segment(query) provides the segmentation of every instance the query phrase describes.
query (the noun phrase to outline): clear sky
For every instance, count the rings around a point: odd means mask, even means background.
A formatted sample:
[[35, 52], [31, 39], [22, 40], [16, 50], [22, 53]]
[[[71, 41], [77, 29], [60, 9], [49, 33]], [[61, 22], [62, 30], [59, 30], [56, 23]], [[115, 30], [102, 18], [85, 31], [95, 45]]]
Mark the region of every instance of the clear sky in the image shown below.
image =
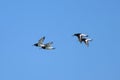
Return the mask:
[[[0, 45], [1, 43], [0, 50], [0, 80], [120, 80], [120, 35], [120, 0], [1, 0], [0, 3]], [[57, 49], [51, 51], [40, 49], [31, 45], [35, 44], [42, 36], [46, 36], [45, 42], [53, 41], [54, 42], [53, 46]], [[77, 39], [77, 38], [72, 36], [73, 34], [78, 32], [85, 33], [89, 35], [93, 40], [87, 48], [85, 44], [80, 44]]]

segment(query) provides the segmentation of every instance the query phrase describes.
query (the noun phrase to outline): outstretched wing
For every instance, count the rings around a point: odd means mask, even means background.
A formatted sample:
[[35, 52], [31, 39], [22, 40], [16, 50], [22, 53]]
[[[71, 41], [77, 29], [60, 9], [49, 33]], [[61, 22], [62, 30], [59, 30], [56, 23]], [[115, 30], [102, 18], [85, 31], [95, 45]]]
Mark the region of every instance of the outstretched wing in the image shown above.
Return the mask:
[[43, 44], [44, 40], [45, 40], [45, 36], [41, 38], [38, 42], [38, 44]]
[[50, 43], [46, 43], [45, 46], [48, 47], [52, 47], [50, 46], [54, 43], [52, 42], [48, 42]]
[[88, 37], [88, 35], [87, 34], [83, 34], [82, 32], [81, 36], [84, 37]]

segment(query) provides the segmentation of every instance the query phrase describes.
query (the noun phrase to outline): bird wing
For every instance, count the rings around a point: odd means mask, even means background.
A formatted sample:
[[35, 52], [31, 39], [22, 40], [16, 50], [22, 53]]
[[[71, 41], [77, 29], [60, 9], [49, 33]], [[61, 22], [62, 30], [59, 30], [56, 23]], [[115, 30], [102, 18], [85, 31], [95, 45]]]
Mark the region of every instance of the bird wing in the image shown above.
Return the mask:
[[45, 36], [41, 38], [38, 42], [38, 44], [43, 44], [44, 40], [45, 40]]
[[86, 34], [81, 34], [82, 37], [88, 37], [88, 35]]

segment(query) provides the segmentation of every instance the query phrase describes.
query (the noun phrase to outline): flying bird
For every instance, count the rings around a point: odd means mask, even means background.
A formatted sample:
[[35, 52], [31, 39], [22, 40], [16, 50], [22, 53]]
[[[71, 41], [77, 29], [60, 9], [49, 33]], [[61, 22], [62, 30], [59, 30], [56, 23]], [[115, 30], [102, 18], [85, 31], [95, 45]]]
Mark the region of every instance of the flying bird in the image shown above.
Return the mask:
[[45, 39], [45, 36], [41, 38], [40, 39], [37, 44], [36, 42], [34, 45], [34, 46], [39, 47], [41, 47], [43, 49], [49, 50], [56, 49], [50, 45], [54, 44], [52, 43], [54, 42], [50, 42], [45, 44], [43, 43]]
[[76, 36], [81, 43], [82, 43], [82, 38], [84, 37], [88, 37], [88, 35], [86, 34], [80, 33], [76, 33], [72, 36]]
[[89, 44], [89, 41], [92, 41], [92, 39], [88, 38], [82, 38], [82, 40], [87, 46], [88, 48]]
[[41, 48], [49, 50], [56, 49], [50, 45], [54, 44], [52, 43], [54, 42], [51, 42], [44, 44], [45, 46]]
[[45, 39], [45, 36], [41, 38], [40, 39], [37, 44], [36, 42], [34, 45], [34, 46], [39, 47], [44, 47], [44, 44], [43, 43]]

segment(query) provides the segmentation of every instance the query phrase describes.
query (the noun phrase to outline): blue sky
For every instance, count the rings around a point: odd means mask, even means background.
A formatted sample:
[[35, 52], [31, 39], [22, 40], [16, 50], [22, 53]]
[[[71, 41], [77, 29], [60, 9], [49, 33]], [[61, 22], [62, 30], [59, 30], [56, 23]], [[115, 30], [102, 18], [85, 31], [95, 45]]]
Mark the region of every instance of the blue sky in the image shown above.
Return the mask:
[[[0, 53], [0, 80], [120, 80], [120, 42], [120, 36], [119, 38], [120, 30], [120, 0], [86, 0], [82, 1], [78, 0], [58, 0], [60, 1], [52, 0], [0, 0], [0, 37], [1, 35], [0, 42], [1, 46]], [[35, 43], [43, 36], [46, 36], [45, 42], [52, 41], [54, 42], [53, 46], [57, 49], [51, 51], [39, 49], [39, 48], [32, 46]], [[85, 44], [80, 44], [77, 39], [77, 38], [72, 36], [73, 34], [78, 32], [85, 33], [89, 35], [89, 37], [93, 39], [89, 47], [86, 47]]]

